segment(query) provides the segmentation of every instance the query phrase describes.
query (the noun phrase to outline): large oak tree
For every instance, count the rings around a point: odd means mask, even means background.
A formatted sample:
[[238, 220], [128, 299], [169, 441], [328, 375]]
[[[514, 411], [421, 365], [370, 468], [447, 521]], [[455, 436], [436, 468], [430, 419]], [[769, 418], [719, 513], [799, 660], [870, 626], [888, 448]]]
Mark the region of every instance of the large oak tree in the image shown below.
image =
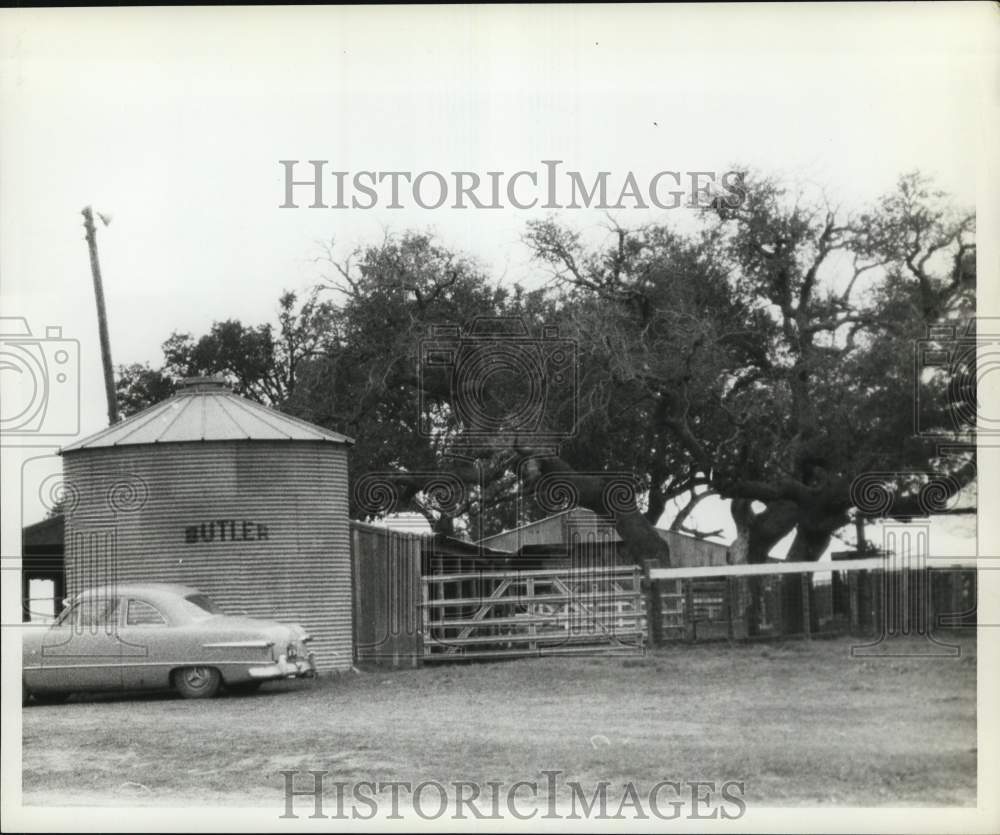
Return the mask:
[[[606, 439], [601, 448], [639, 471], [654, 515], [663, 496], [698, 485], [730, 501], [738, 536], [733, 549], [737, 561], [762, 562], [778, 541], [795, 531], [789, 559], [816, 560], [853, 513], [875, 511], [865, 492], [893, 493], [889, 509], [875, 496], [878, 512], [907, 517], [939, 510], [975, 476], [974, 454], [941, 457], [936, 442], [915, 432], [914, 406], [917, 389], [932, 397], [940, 437], [972, 445], [971, 428], [941, 421], [959, 405], [947, 393], [973, 391], [971, 365], [951, 364], [926, 380], [914, 371], [914, 353], [932, 326], [965, 321], [974, 314], [974, 217], [954, 214], [918, 175], [909, 175], [870, 212], [855, 216], [792, 196], [772, 181], [746, 179], [746, 200], [734, 207], [720, 200], [706, 211], [706, 225], [698, 234], [680, 237], [659, 226], [630, 230], [614, 227], [611, 246], [589, 251], [575, 232], [549, 220], [530, 225], [528, 240], [539, 260], [550, 268], [578, 322], [578, 338], [597, 353], [599, 404], [584, 446]], [[633, 457], [615, 448], [614, 427], [628, 427], [620, 442], [635, 444]], [[565, 457], [571, 465], [583, 459], [571, 443]]]
[[[612, 223], [607, 246], [588, 246], [581, 234], [552, 220], [529, 224], [525, 241], [552, 280], [534, 292], [492, 281], [475, 262], [418, 233], [390, 237], [347, 254], [329, 251], [327, 280], [304, 299], [281, 295], [276, 325], [221, 321], [202, 337], [174, 333], [164, 345], [165, 366], [121, 368], [119, 393], [126, 413], [167, 394], [177, 376], [222, 373], [243, 394], [354, 437], [352, 514], [360, 518], [391, 510], [418, 509], [440, 531], [478, 536], [550, 511], [545, 495], [559, 494], [613, 518], [633, 559], [670, 561], [664, 542], [653, 529], [673, 500], [681, 503], [672, 525], [684, 530], [693, 507], [708, 494], [729, 499], [738, 534], [732, 550], [737, 561], [762, 562], [779, 540], [794, 532], [792, 559], [817, 559], [834, 533], [858, 515], [886, 513], [904, 518], [941, 509], [976, 475], [973, 454], [941, 455], [938, 440], [973, 444], [969, 423], [953, 418], [974, 409], [974, 352], [915, 377], [914, 352], [932, 326], [959, 322], [974, 315], [975, 269], [974, 217], [956, 212], [916, 174], [902, 178], [897, 189], [866, 212], [850, 214], [747, 174], [745, 199], [738, 206], [717, 202], [703, 211], [698, 231], [682, 233], [663, 223], [629, 230]], [[523, 405], [525, 381], [501, 366], [482, 366], [482, 380], [421, 374], [421, 348], [434, 326], [452, 322], [466, 339], [477, 317], [520, 317], [533, 335], [552, 323], [575, 345], [579, 373], [576, 387], [550, 386], [546, 417], [566, 430], [560, 449], [539, 449], [533, 434], [503, 413]], [[467, 428], [456, 399], [478, 397], [494, 418], [495, 437], [479, 448], [456, 443]], [[933, 430], [936, 440], [914, 431], [914, 396], [922, 391], [921, 429]]]

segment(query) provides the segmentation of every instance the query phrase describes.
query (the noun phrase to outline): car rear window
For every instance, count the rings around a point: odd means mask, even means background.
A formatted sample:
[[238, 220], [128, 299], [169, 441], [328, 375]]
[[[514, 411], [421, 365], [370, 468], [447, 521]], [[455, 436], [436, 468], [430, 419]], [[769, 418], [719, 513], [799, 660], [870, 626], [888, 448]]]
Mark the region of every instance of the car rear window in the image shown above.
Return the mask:
[[161, 626], [166, 625], [166, 621], [157, 609], [147, 602], [139, 600], [131, 599], [128, 603], [126, 622], [127, 626]]
[[191, 612], [196, 616], [199, 614], [203, 617], [210, 615], [216, 615], [223, 614], [216, 604], [206, 595], [202, 594], [193, 594], [185, 596], [184, 600], [194, 606], [197, 610], [201, 610], [200, 613], [196, 611]]

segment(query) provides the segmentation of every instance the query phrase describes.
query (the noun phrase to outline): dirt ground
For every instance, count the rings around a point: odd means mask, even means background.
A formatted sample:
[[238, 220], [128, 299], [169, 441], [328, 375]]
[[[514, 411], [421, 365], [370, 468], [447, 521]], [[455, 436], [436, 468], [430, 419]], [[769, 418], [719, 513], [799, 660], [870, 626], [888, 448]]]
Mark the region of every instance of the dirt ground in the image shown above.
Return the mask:
[[431, 667], [399, 672], [367, 671], [314, 680], [266, 684], [257, 694], [188, 702], [169, 694], [74, 698], [64, 705], [26, 707], [23, 716], [23, 787], [25, 804], [116, 804], [168, 805], [186, 802], [284, 807], [282, 769], [326, 770], [332, 780], [541, 781], [541, 771], [554, 768], [581, 784], [697, 780], [744, 780], [747, 805], [975, 805], [976, 795], [976, 659], [974, 638], [964, 636], [960, 658], [852, 659], [849, 639], [745, 645], [705, 645], [658, 650], [643, 657], [573, 657]]

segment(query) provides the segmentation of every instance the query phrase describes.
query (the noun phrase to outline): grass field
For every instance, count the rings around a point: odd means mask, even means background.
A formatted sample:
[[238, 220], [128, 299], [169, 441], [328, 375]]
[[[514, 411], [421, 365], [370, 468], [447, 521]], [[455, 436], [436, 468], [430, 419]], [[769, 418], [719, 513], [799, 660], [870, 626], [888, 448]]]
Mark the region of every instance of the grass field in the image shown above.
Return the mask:
[[976, 661], [974, 640], [965, 637], [960, 658], [852, 660], [847, 639], [765, 645], [704, 645], [656, 651], [643, 657], [579, 657], [431, 667], [411, 671], [354, 673], [312, 681], [274, 683], [251, 696], [225, 696], [209, 701], [185, 701], [168, 694], [131, 697], [76, 697], [65, 705], [26, 708], [23, 715], [23, 787], [26, 804], [174, 804], [186, 802], [284, 807], [282, 769], [327, 770], [331, 780], [540, 780], [543, 769], [560, 769], [568, 781], [654, 784], [660, 780], [743, 780], [747, 805], [975, 805], [976, 795]]

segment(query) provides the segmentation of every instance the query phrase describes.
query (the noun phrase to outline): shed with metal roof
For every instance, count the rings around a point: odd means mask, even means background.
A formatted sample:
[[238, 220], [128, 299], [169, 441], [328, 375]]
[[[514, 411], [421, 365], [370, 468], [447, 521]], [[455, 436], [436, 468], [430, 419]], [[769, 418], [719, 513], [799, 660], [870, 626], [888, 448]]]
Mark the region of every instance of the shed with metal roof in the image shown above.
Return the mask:
[[[539, 565], [555, 565], [561, 561], [567, 564], [578, 564], [586, 551], [585, 563], [597, 555], [600, 561], [615, 565], [626, 561], [620, 554], [622, 539], [609, 519], [597, 516], [593, 511], [580, 507], [575, 507], [482, 539], [480, 545], [517, 554], [517, 563], [526, 564], [529, 558], [537, 558]], [[656, 533], [669, 545], [672, 567], [727, 565], [729, 561], [729, 550], [726, 544], [708, 539], [701, 539], [676, 531], [656, 528]]]

